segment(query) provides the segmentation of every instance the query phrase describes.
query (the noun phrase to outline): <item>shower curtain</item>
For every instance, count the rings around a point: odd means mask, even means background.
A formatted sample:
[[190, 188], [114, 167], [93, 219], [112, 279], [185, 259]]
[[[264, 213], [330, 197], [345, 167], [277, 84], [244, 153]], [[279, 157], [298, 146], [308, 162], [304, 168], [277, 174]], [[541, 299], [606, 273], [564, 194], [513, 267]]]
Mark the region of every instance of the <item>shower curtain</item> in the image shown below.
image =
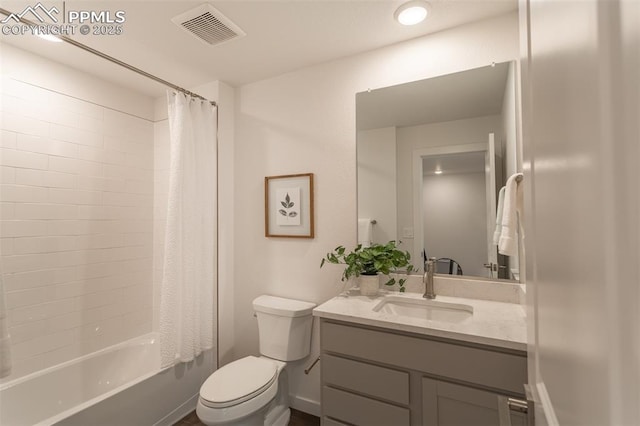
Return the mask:
[[168, 92], [170, 147], [169, 189], [165, 235], [165, 250], [160, 301], [160, 333], [162, 366], [166, 367], [181, 362], [191, 361], [203, 351], [212, 348], [214, 343], [214, 302], [216, 282], [217, 198], [216, 144], [217, 123], [216, 108], [209, 103], [180, 93]]

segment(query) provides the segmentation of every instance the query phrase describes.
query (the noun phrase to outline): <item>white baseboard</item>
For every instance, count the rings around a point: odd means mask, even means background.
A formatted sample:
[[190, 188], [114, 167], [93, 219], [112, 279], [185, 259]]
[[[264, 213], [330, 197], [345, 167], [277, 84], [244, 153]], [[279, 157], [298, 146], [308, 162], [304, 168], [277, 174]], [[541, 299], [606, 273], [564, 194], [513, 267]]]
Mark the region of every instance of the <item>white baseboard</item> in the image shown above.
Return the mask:
[[174, 410], [166, 416], [154, 424], [154, 426], [171, 426], [190, 413], [196, 409], [199, 394], [196, 394], [188, 400]]
[[321, 411], [320, 402], [297, 396], [293, 395], [289, 395], [290, 404], [291, 408], [319, 417], [321, 416]]

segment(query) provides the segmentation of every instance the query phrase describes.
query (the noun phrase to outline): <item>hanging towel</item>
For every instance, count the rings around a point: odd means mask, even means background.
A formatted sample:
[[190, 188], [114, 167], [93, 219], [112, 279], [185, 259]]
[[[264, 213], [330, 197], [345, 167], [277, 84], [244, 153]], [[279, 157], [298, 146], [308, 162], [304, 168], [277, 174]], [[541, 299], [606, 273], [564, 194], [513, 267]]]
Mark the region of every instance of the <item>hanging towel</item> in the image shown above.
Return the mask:
[[500, 254], [511, 256], [517, 255], [518, 251], [518, 241], [517, 237], [518, 227], [518, 215], [522, 221], [523, 201], [522, 186], [518, 184], [517, 177], [522, 178], [523, 173], [516, 173], [507, 180], [503, 203], [502, 220], [502, 225], [501, 234], [498, 246], [498, 250]]
[[495, 230], [493, 236], [493, 244], [497, 246], [499, 243], [502, 231], [502, 221], [503, 213], [504, 199], [505, 191], [506, 187], [503, 186], [500, 190], [499, 193], [497, 210], [496, 219], [496, 223]]
[[11, 343], [8, 331], [8, 320], [5, 299], [2, 271], [0, 268], [0, 378], [8, 376], [11, 372], [12, 367], [11, 352]]
[[373, 236], [373, 229], [372, 220], [369, 218], [358, 218], [358, 244], [360, 244], [364, 247], [368, 247], [372, 244]]

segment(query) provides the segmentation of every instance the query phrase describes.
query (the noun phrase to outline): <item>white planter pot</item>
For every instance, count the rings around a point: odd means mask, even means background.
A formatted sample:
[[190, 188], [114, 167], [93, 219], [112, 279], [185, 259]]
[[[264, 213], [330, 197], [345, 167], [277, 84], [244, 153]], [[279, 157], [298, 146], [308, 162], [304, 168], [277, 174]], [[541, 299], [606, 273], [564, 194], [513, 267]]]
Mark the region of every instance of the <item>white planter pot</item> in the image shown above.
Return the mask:
[[368, 296], [374, 296], [378, 294], [379, 288], [379, 279], [378, 275], [360, 275], [358, 278], [360, 291], [361, 295]]

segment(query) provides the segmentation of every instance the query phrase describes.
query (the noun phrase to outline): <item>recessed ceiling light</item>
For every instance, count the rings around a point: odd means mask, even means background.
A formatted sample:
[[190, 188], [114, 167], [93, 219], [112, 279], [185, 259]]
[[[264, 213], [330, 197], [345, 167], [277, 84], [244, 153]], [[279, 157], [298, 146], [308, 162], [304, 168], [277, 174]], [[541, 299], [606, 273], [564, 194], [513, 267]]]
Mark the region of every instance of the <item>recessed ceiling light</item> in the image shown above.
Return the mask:
[[437, 175], [439, 175], [443, 173], [443, 171], [441, 170], [435, 170], [434, 174], [435, 173]]
[[38, 38], [39, 37], [45, 40], [53, 42], [62, 42], [63, 40], [53, 35], [49, 34], [38, 34]]
[[427, 16], [429, 12], [429, 3], [423, 0], [412, 0], [400, 6], [395, 12], [394, 17], [400, 24], [409, 26], [410, 25], [415, 25], [423, 21]]

